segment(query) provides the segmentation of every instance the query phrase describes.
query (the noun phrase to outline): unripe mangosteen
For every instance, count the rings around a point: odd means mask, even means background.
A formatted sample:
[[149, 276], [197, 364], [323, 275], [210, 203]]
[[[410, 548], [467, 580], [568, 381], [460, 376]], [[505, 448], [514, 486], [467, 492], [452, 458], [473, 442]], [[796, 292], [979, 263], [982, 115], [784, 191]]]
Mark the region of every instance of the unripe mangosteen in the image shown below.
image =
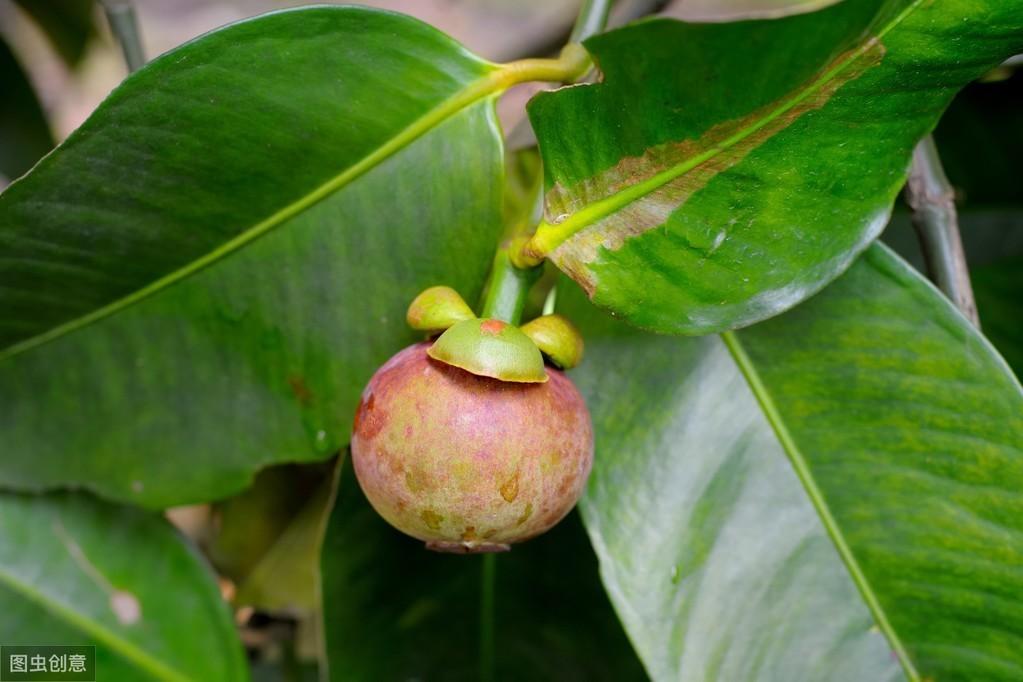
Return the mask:
[[351, 449], [356, 477], [375, 510], [393, 526], [441, 551], [472, 552], [499, 551], [550, 529], [572, 509], [582, 492], [593, 461], [593, 433], [588, 409], [573, 383], [561, 372], [549, 367], [546, 383], [519, 383], [481, 376], [429, 357], [430, 343], [418, 343], [399, 352], [378, 370], [364, 390], [355, 420]]

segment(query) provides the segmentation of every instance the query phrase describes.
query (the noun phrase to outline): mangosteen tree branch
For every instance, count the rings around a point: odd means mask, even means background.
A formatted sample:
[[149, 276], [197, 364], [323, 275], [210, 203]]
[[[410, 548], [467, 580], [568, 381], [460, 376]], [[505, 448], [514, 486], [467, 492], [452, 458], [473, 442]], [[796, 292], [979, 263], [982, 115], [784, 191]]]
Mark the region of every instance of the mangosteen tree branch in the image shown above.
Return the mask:
[[914, 148], [912, 165], [905, 193], [912, 210], [912, 221], [921, 245], [929, 277], [936, 285], [976, 327], [980, 325], [959, 228], [953, 187], [946, 176], [933, 137], [928, 135]]

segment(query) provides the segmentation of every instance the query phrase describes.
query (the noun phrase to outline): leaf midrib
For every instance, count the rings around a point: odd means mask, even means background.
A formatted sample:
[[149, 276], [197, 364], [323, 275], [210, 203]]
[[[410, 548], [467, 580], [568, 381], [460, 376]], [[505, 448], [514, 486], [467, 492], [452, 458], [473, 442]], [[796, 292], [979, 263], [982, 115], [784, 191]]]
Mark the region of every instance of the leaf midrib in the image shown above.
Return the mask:
[[901, 639], [890, 622], [884, 609], [859, 564], [820, 490], [806, 460], [755, 366], [735, 332], [729, 331], [721, 334], [722, 339], [740, 370], [746, 379], [773, 431], [786, 452], [795, 472], [815, 509], [828, 535], [840, 556], [878, 627], [884, 634], [910, 682], [919, 682], [921, 678]]
[[548, 254], [583, 229], [611, 215], [740, 143], [800, 104], [827, 85], [853, 64], [921, 5], [925, 0], [914, 0], [874, 35], [868, 37], [854, 50], [802, 90], [750, 126], [741, 129], [718, 144], [669, 168], [584, 207], [561, 222], [549, 223], [545, 220], [541, 222], [533, 239], [533, 252], [540, 254]]

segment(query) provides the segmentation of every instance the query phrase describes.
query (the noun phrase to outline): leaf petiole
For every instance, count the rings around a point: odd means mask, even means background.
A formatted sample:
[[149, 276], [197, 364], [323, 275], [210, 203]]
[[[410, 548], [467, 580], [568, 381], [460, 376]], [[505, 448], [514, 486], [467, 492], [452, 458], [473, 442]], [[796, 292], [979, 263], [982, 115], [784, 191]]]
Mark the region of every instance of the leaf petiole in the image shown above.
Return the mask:
[[540, 81], [564, 83], [574, 81], [582, 77], [592, 67], [592, 62], [587, 51], [579, 43], [567, 43], [556, 59], [540, 58], [528, 58], [497, 65], [497, 69], [491, 73], [488, 79], [491, 91], [497, 93], [517, 84], [534, 81]]

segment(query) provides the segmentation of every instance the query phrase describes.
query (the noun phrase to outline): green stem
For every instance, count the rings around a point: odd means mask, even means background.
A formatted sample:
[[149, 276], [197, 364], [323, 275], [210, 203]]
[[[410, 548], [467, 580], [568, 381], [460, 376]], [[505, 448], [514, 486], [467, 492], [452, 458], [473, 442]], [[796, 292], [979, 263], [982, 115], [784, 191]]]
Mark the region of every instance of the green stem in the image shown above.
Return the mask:
[[907, 200], [913, 210], [912, 221], [917, 232], [929, 276], [935, 284], [976, 327], [980, 325], [957, 219], [953, 188], [945, 174], [932, 136], [928, 135], [914, 149], [912, 167], [906, 189]]
[[493, 682], [496, 676], [495, 665], [495, 599], [496, 553], [487, 553], [482, 556], [480, 624], [480, 682]]
[[120, 44], [129, 72], [134, 72], [143, 66], [146, 62], [144, 50], [142, 46], [141, 37], [134, 6], [131, 0], [102, 0], [102, 5], [112, 32]]
[[495, 255], [481, 311], [481, 317], [498, 319], [513, 325], [519, 324], [529, 290], [540, 274], [540, 267], [520, 268], [513, 265], [509, 251], [520, 244], [522, 240], [512, 240], [501, 245]]
[[583, 0], [581, 8], [569, 39], [569, 43], [579, 43], [594, 35], [603, 31], [606, 25], [611, 4], [611, 0]]
[[592, 63], [586, 50], [579, 44], [569, 43], [562, 49], [557, 59], [541, 59], [533, 58], [520, 60], [498, 65], [479, 86], [487, 95], [503, 91], [517, 84], [532, 81], [544, 81], [561, 83], [574, 81], [586, 73], [591, 68]]

